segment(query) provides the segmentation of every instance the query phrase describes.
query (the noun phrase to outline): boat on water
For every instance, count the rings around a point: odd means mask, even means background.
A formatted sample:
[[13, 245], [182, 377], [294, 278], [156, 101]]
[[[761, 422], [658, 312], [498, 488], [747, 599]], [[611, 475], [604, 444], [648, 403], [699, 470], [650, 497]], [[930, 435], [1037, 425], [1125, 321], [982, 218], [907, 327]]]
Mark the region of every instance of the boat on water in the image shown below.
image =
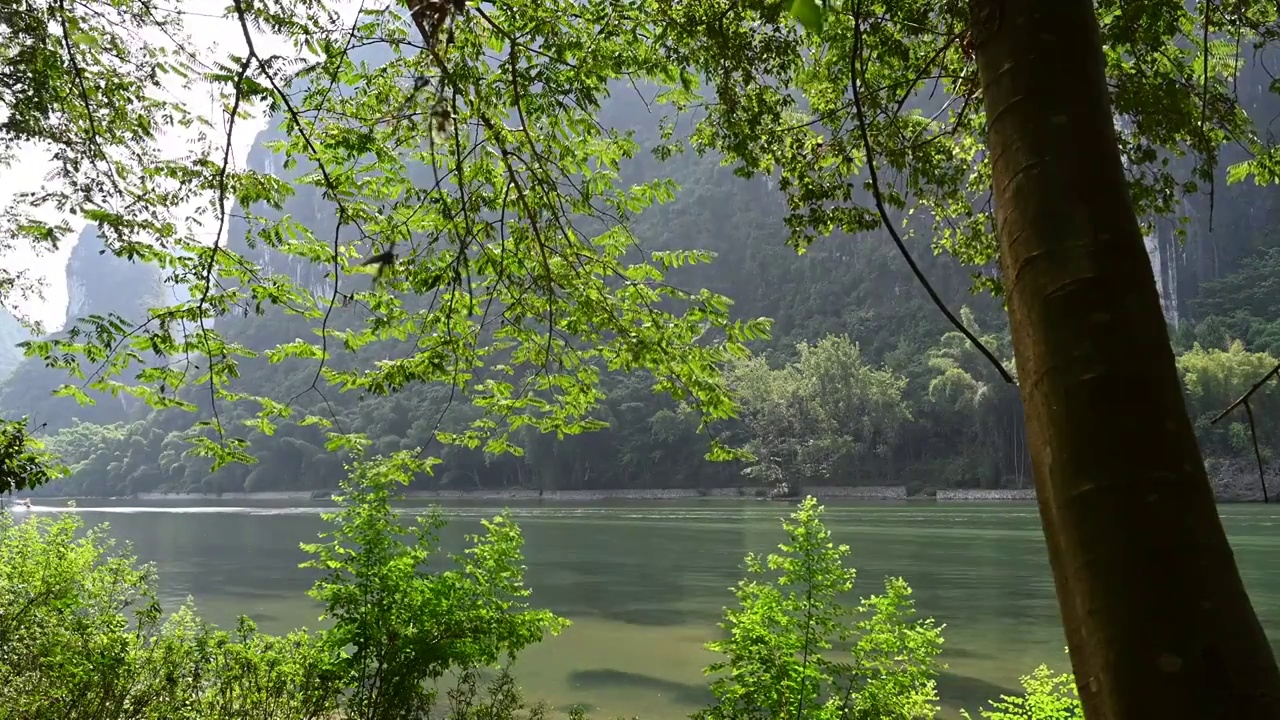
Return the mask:
[[15, 500], [9, 505], [9, 509], [16, 511], [26, 511], [32, 509], [32, 504], [30, 499], [24, 498], [22, 499]]

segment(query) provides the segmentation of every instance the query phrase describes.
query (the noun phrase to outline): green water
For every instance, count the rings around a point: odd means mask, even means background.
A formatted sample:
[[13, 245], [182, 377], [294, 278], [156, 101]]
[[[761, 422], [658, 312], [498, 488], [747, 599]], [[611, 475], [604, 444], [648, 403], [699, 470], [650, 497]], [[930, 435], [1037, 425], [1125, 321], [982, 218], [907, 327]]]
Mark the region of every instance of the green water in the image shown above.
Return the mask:
[[[778, 522], [789, 506], [751, 501], [709, 500], [678, 503], [623, 502], [595, 505], [516, 505], [511, 508], [525, 534], [528, 575], [537, 602], [575, 621], [566, 632], [526, 652], [516, 670], [529, 695], [562, 707], [578, 702], [595, 709], [597, 717], [639, 714], [644, 720], [668, 720], [684, 716], [707, 699], [701, 668], [713, 657], [702, 646], [719, 632], [715, 626], [746, 551], [768, 551], [782, 538]], [[851, 545], [862, 593], [875, 592], [886, 574], [902, 575], [913, 586], [919, 609], [947, 625], [944, 660], [950, 665], [939, 684], [946, 707], [970, 706], [1016, 687], [1016, 677], [1042, 661], [1065, 668], [1064, 644], [1035, 508], [1029, 504], [904, 504], [828, 505], [827, 522], [838, 541]], [[228, 626], [238, 614], [248, 614], [271, 632], [317, 623], [318, 607], [304, 595], [314, 576], [296, 567], [305, 557], [297, 547], [323, 529], [319, 504], [302, 508], [245, 501], [201, 501], [198, 507], [176, 503], [79, 507], [88, 523], [110, 522], [114, 537], [132, 542], [140, 558], [157, 563], [166, 608], [193, 596], [204, 618]], [[1280, 507], [1255, 505], [1220, 508], [1255, 605], [1273, 638], [1280, 637]], [[498, 505], [452, 503], [448, 511], [458, 519], [444, 532], [445, 544], [455, 548], [480, 519], [499, 511]]]

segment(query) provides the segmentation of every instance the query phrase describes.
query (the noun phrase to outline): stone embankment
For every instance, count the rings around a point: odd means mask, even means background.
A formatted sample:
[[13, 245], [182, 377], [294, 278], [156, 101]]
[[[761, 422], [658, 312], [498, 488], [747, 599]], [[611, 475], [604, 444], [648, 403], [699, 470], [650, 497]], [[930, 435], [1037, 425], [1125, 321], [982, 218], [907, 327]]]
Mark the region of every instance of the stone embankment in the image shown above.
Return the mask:
[[[492, 501], [530, 501], [537, 500], [595, 502], [613, 500], [674, 500], [704, 498], [757, 498], [765, 492], [761, 487], [744, 487], [688, 489], [640, 489], [550, 490], [540, 492], [534, 489], [408, 491], [407, 496], [413, 499], [448, 499]], [[812, 495], [821, 500], [851, 500], [890, 501], [935, 499], [940, 502], [981, 501], [1035, 501], [1035, 489], [942, 489], [922, 495], [909, 496], [906, 487], [899, 486], [803, 486], [801, 495]], [[1218, 502], [1239, 502], [1260, 501], [1262, 497], [1255, 469], [1245, 463], [1227, 464], [1210, 461], [1209, 468]], [[220, 496], [195, 493], [139, 493], [136, 499], [145, 501], [223, 499], [304, 501], [328, 499], [332, 493], [327, 491], [246, 492], [225, 493]], [[1280, 482], [1274, 479], [1271, 471], [1268, 478], [1271, 501], [1280, 500]]]
[[874, 500], [904, 500], [909, 498], [906, 486], [814, 486], [802, 488], [803, 493], [815, 496], [820, 499], [829, 498]]
[[[702, 498], [740, 498], [756, 496], [756, 487], [731, 487], [725, 488], [682, 489], [623, 489], [601, 490], [549, 490], [541, 492], [527, 489], [494, 490], [410, 491], [408, 497], [425, 499], [546, 500], [569, 501], [636, 500], [673, 500]], [[875, 500], [906, 500], [907, 494], [905, 486], [871, 487], [856, 487], [814, 486], [803, 489], [803, 493], [820, 498], [860, 499]]]
[[171, 500], [195, 500], [216, 498], [225, 499], [280, 500], [307, 500], [313, 496], [312, 491], [272, 491], [270, 492], [230, 492], [219, 495], [207, 493], [177, 493], [145, 492], [135, 494], [135, 499], [146, 501]]
[[[527, 500], [588, 501], [621, 500], [673, 500], [701, 498], [743, 498], [756, 496], [758, 487], [742, 487], [691, 489], [613, 489], [591, 490], [549, 490], [541, 492], [535, 489], [467, 490], [417, 490], [406, 492], [407, 497], [413, 499]], [[219, 496], [195, 493], [139, 493], [137, 499], [147, 501], [209, 499], [217, 497], [226, 500], [244, 499], [263, 500], [319, 500], [329, 498], [331, 491], [287, 491], [289, 492], [225, 493]], [[856, 487], [834, 486], [812, 486], [803, 488], [803, 493], [823, 499], [903, 500], [908, 498], [905, 486], [874, 486]]]
[[[1211, 458], [1206, 461], [1206, 468], [1213, 484], [1214, 495], [1218, 502], [1228, 503], [1235, 502], [1261, 502], [1264, 498], [1256, 464], [1250, 460], [1230, 460]], [[1280, 477], [1275, 463], [1269, 463], [1264, 466], [1267, 489], [1267, 499], [1273, 503], [1280, 498]]]
[[1030, 501], [1036, 499], [1035, 489], [938, 489], [935, 496], [937, 501]]
[[[757, 496], [758, 487], [742, 487], [687, 489], [610, 489], [588, 490], [548, 490], [541, 492], [534, 489], [415, 490], [405, 493], [410, 499], [508, 500], [600, 501], [613, 500], [674, 500], [704, 498], [747, 498]], [[280, 491], [276, 492], [228, 492], [219, 496], [196, 493], [139, 493], [136, 499], [146, 501], [171, 501], [219, 498], [225, 500], [280, 500], [299, 501], [328, 499], [330, 491]], [[894, 501], [910, 499], [906, 486], [804, 486], [800, 493], [822, 499]], [[941, 501], [976, 500], [1034, 500], [1034, 490], [998, 490], [952, 489], [937, 491], [936, 499]]]

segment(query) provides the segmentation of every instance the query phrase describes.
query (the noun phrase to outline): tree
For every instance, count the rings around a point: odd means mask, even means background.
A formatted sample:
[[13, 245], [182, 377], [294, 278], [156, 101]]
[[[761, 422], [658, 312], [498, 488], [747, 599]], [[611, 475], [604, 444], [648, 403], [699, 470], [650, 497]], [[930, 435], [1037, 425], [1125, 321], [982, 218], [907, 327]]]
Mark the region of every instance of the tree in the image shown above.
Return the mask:
[[747, 469], [748, 474], [770, 483], [811, 481], [862, 476], [880, 469], [877, 461], [888, 455], [904, 423], [911, 418], [902, 395], [906, 381], [888, 370], [872, 367], [862, 357], [859, 347], [846, 336], [829, 336], [814, 344], [798, 343], [798, 361], [774, 370], [759, 356], [733, 366], [728, 377], [751, 437], [749, 447], [759, 462]]
[[[953, 331], [943, 335], [938, 346], [928, 352], [928, 365], [935, 372], [928, 382], [928, 396], [932, 404], [946, 415], [939, 419], [959, 428], [962, 434], [959, 442], [968, 450], [973, 450], [989, 469], [981, 467], [969, 470], [979, 472], [983, 487], [998, 487], [1004, 478], [1014, 478], [1021, 488], [1024, 476], [1026, 441], [1019, 394], [1015, 386], [989, 378], [989, 364], [962, 333]], [[963, 323], [1014, 373], [1008, 338], [1002, 335], [982, 333], [972, 310], [962, 306], [960, 314]]]
[[[0, 213], [0, 257], [22, 246], [39, 254], [55, 250], [73, 229], [64, 212], [97, 222], [105, 246], [117, 257], [163, 264], [164, 257], [155, 247], [173, 239], [176, 232], [170, 211], [212, 186], [212, 166], [162, 156], [155, 141], [165, 128], [179, 125], [210, 127], [166, 94], [175, 78], [201, 77], [183, 53], [182, 13], [157, 12], [150, 3], [134, 0], [70, 3], [59, 0], [7, 3], [0, 10], [0, 115], [0, 165], [10, 167], [24, 150], [39, 149], [51, 164], [43, 185], [21, 190]], [[21, 476], [0, 475], [0, 493], [39, 486], [53, 476], [33, 469], [26, 461], [41, 450], [30, 442], [7, 442], [28, 432], [20, 423], [4, 421], [7, 441], [0, 455], [4, 467], [26, 467]], [[41, 296], [39, 280], [6, 264], [0, 268], [0, 309], [25, 320], [14, 301]], [[147, 33], [170, 40], [170, 48], [144, 38]], [[115, 314], [94, 319], [98, 323], [120, 323]], [[68, 370], [79, 364], [66, 358], [58, 366]]]
[[1182, 397], [1174, 359], [1137, 217], [1131, 204], [1106, 85], [1106, 65], [1093, 3], [1085, 0], [1050, 2], [975, 2], [972, 28], [989, 129], [997, 233], [1042, 519], [1083, 705], [1090, 718], [1259, 718], [1280, 716], [1280, 671], [1236, 569]]
[[[1197, 344], [1191, 350], [1177, 357], [1178, 368], [1186, 389], [1187, 403], [1201, 442], [1202, 451], [1208, 456], [1253, 456], [1253, 445], [1247, 417], [1243, 412], [1231, 417], [1232, 422], [1215, 424], [1213, 420], [1277, 365], [1277, 358], [1267, 353], [1247, 352], [1240, 341], [1233, 341], [1226, 350], [1206, 349]], [[1265, 459], [1277, 445], [1277, 423], [1280, 419], [1280, 392], [1269, 382], [1250, 397], [1260, 452]]]
[[[213, 127], [166, 93], [205, 74], [191, 65], [181, 11], [160, 10], [141, 0], [66, 2], [62, 0], [34, 0], [0, 7], [0, 53], [3, 57], [0, 105], [5, 117], [0, 124], [0, 164], [12, 165], [20, 151], [40, 150], [51, 165], [46, 184], [18, 192], [0, 217], [0, 254], [7, 254], [21, 244], [37, 252], [53, 250], [74, 230], [62, 212], [80, 213], [96, 222], [113, 254], [129, 259], [161, 260], [147, 241], [162, 241], [181, 231], [169, 224], [168, 210], [207, 189], [210, 176], [183, 160], [163, 156], [154, 140], [174, 125]], [[0, 306], [13, 310], [12, 301], [41, 294], [38, 282], [25, 273], [0, 267]]]
[[732, 589], [738, 606], [725, 608], [721, 639], [706, 646], [722, 657], [705, 669], [706, 674], [718, 676], [710, 685], [716, 703], [690, 716], [696, 720], [719, 720], [805, 718], [809, 720], [860, 718], [903, 720], [931, 717], [937, 712], [935, 679], [940, 667], [936, 659], [942, 648], [941, 628], [929, 618], [917, 618], [910, 588], [902, 578], [886, 578], [883, 593], [869, 596], [853, 607], [844, 601], [854, 588], [856, 571], [847, 564], [848, 546], [835, 544], [822, 521], [822, 509], [812, 497], [805, 497], [797, 511], [783, 524], [788, 540], [767, 556], [748, 554], [745, 562], [747, 576]]
[[[1230, 89], [1240, 65], [1237, 42], [1275, 42], [1275, 5], [1248, 2], [1222, 13], [1210, 4], [997, 0], [954, 3], [796, 0], [792, 12], [812, 34], [802, 40], [788, 27], [782, 3], [709, 2], [677, 6], [669, 15], [672, 50], [705, 72], [718, 97], [693, 137], [697, 145], [726, 153], [741, 174], [778, 174], [789, 201], [792, 242], [802, 248], [818, 236], [885, 228], [900, 245], [902, 232], [933, 230], [936, 246], [978, 266], [977, 285], [1002, 293], [1008, 305], [1043, 524], [1084, 709], [1095, 718], [1280, 717], [1280, 674], [1231, 557], [1183, 401], [1139, 220], [1172, 213], [1181, 198], [1215, 182], [1219, 146], [1236, 137], [1256, 156], [1229, 175], [1274, 182], [1277, 152], [1264, 144]], [[1192, 167], [1170, 162], [1190, 154]]]
[[[424, 384], [476, 409], [461, 428], [443, 426], [444, 413], [420, 426], [427, 440], [495, 453], [514, 452], [509, 433], [525, 427], [561, 436], [599, 427], [600, 373], [648, 369], [651, 387], [697, 407], [702, 424], [733, 412], [718, 366], [746, 354], [744, 343], [767, 336], [767, 321], [730, 319], [727, 299], [708, 291], [686, 291], [663, 281], [665, 272], [710, 260], [710, 253], [672, 251], [636, 256], [628, 223], [641, 209], [671, 199], [672, 184], [662, 179], [620, 186], [618, 168], [638, 149], [632, 138], [593, 121], [610, 82], [633, 72], [679, 78], [679, 70], [633, 38], [648, 19], [640, 7], [615, 16], [612, 5], [528, 2], [483, 9], [449, 5], [443, 25], [420, 26], [391, 6], [347, 17], [316, 0], [285, 2], [233, 4], [226, 13], [243, 31], [246, 48], [198, 74], [221, 94], [227, 128], [255, 107], [269, 110], [281, 138], [271, 148], [293, 180], [229, 167], [230, 148], [210, 139], [178, 162], [122, 164], [145, 192], [150, 214], [166, 221], [115, 226], [114, 255], [138, 246], [189, 299], [155, 309], [142, 323], [89, 317], [65, 336], [34, 342], [28, 352], [80, 377], [60, 392], [87, 402], [87, 390], [139, 396], [154, 407], [199, 412], [191, 453], [220, 465], [255, 460], [246, 450], [252, 435], [270, 435], [287, 422], [325, 429], [329, 452], [361, 454], [370, 440], [347, 430], [325, 394], [335, 389], [382, 397]], [[212, 322], [226, 316], [274, 313], [306, 318], [319, 337], [249, 344], [218, 331]], [[223, 223], [235, 204], [241, 242], [208, 244], [194, 232], [210, 216]], [[248, 258], [255, 247], [313, 268], [304, 282]], [[249, 393], [240, 381], [242, 367], [278, 365], [281, 385]], [[325, 207], [330, 221], [304, 224], [286, 212], [295, 193]], [[106, 222], [94, 201], [72, 193], [63, 208], [85, 219]], [[397, 256], [371, 285], [360, 258]], [[264, 34], [291, 44], [296, 57], [260, 53]], [[109, 82], [95, 98], [114, 112], [120, 102]], [[162, 183], [185, 171], [177, 198]], [[377, 452], [401, 449], [395, 438], [378, 438]], [[151, 151], [154, 137], [138, 137], [139, 152]], [[197, 127], [210, 127], [214, 119], [187, 115]], [[543, 28], [532, 41], [523, 37], [525, 27]], [[715, 443], [713, 456], [739, 455]], [[149, 45], [123, 50], [149, 57]], [[398, 77], [432, 78], [402, 86]], [[179, 200], [202, 200], [194, 211]]]
[[[801, 249], [817, 236], [887, 229], [906, 255], [899, 232], [932, 231], [935, 246], [976, 265], [976, 284], [1007, 296], [1044, 524], [1084, 708], [1100, 718], [1276, 717], [1280, 675], [1232, 563], [1177, 387], [1177, 378], [1137, 220], [1172, 212], [1182, 197], [1213, 181], [1218, 148], [1230, 138], [1257, 152], [1234, 178], [1277, 179], [1277, 155], [1264, 145], [1229, 91], [1237, 66], [1233, 40], [1274, 42], [1275, 5], [1256, 1], [1196, 13], [1179, 3], [997, 2], [843, 1], [824, 17], [813, 0], [796, 4], [804, 20], [821, 34], [807, 39], [786, 20], [784, 3], [711, 0], [687, 3], [519, 0], [494, 6], [436, 4], [438, 23], [412, 26], [393, 9], [367, 10], [350, 22], [316, 0], [249, 4], [236, 0], [229, 13], [243, 27], [248, 50], [221, 63], [213, 75], [234, 118], [241, 103], [263, 102], [280, 114], [282, 164], [306, 170], [296, 181], [333, 207], [334, 227], [308, 227], [281, 213], [294, 188], [267, 173], [229, 173], [225, 155], [211, 150], [155, 167], [126, 163], [141, 181], [168, 182], [210, 196], [203, 209], [222, 221], [230, 199], [239, 203], [251, 241], [311, 263], [324, 282], [304, 285], [246, 260], [239, 252], [172, 231], [197, 225], [163, 194], [144, 227], [115, 223], [136, 241], [113, 244], [112, 251], [144, 253], [190, 289], [191, 300], [156, 310], [142, 328], [99, 317], [71, 338], [34, 344], [31, 352], [50, 358], [85, 357], [102, 367], [90, 388], [135, 394], [158, 406], [197, 409], [190, 393], [260, 408], [238, 425], [266, 435], [291, 416], [301, 425], [336, 425], [318, 409], [297, 420], [292, 397], [237, 392], [239, 366], [257, 356], [295, 370], [304, 394], [334, 388], [384, 396], [419, 383], [447, 387], [486, 412], [463, 431], [433, 431], [434, 439], [497, 452], [512, 450], [509, 432], [526, 426], [559, 436], [599, 427], [600, 372], [650, 369], [654, 388], [696, 405], [706, 422], [734, 412], [719, 369], [767, 331], [767, 322], [731, 322], [725, 297], [670, 287], [664, 273], [710, 257], [705, 253], [634, 253], [628, 223], [643, 207], [669, 199], [675, 189], [663, 180], [620, 187], [620, 166], [638, 150], [633, 139], [598, 124], [599, 100], [622, 81], [660, 84], [662, 100], [683, 111], [701, 102], [700, 82], [715, 90], [688, 144], [725, 155], [740, 174], [775, 173], [788, 201], [792, 243]], [[318, 339], [283, 342], [262, 352], [233, 342], [208, 325], [215, 317], [273, 307], [318, 321]], [[251, 460], [245, 439], [216, 415], [200, 424], [195, 450], [219, 463]], [[129, 384], [116, 379], [145, 354], [186, 358], [197, 373], [158, 363]], [[293, 42], [298, 58], [264, 57], [254, 48], [253, 28]], [[393, 258], [372, 288], [354, 273], [365, 256]], [[370, 441], [336, 426], [329, 448], [361, 453]], [[94, 203], [72, 196], [67, 204], [85, 217], [101, 216]], [[330, 364], [335, 355], [363, 353], [364, 364]], [[1190, 151], [1194, 168], [1167, 162]], [[356, 54], [365, 45], [382, 49], [377, 59]], [[985, 210], [993, 194], [1001, 222]], [[1117, 137], [1113, 110], [1127, 130]], [[143, 243], [147, 231], [167, 242]]]
[[58, 477], [61, 471], [53, 454], [46, 451], [43, 445], [30, 436], [25, 417], [21, 420], [13, 421], [0, 419], [0, 494], [36, 487]]

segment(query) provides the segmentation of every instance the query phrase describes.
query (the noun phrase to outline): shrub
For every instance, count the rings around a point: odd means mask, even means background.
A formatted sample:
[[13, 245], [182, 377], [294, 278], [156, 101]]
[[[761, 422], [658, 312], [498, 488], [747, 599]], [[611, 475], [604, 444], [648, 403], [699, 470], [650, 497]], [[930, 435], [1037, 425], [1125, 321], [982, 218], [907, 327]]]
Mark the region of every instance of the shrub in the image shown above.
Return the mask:
[[[1079, 699], [1074, 677], [1070, 674], [1055, 674], [1045, 665], [1040, 665], [1030, 674], [1020, 679], [1025, 694], [1018, 696], [1004, 696], [992, 702], [992, 710], [979, 710], [979, 717], [985, 720], [1084, 720], [1084, 713]], [[967, 711], [962, 711], [962, 716], [968, 720], [972, 719]]]
[[[189, 603], [166, 619], [155, 595], [153, 570], [113, 544], [104, 525], [84, 532], [78, 515], [32, 516], [20, 524], [0, 513], [0, 690], [0, 718], [31, 720], [205, 720], [408, 720], [434, 716], [454, 720], [501, 720], [544, 717], [545, 707], [527, 704], [506, 668], [520, 650], [568, 624], [550, 613], [527, 607], [519, 530], [504, 514], [488, 522], [461, 555], [441, 555], [436, 532], [444, 522], [437, 511], [407, 529], [390, 506], [394, 490], [414, 465], [406, 454], [356, 466], [325, 543], [306, 546], [316, 557], [308, 564], [328, 571], [312, 589], [334, 626], [317, 634], [302, 629], [281, 637], [260, 633], [249, 618], [241, 618], [234, 632], [221, 631], [199, 620]], [[438, 681], [452, 680], [441, 694]]]
[[783, 525], [789, 540], [767, 557], [746, 556], [747, 577], [734, 588], [739, 607], [727, 609], [722, 627], [728, 636], [708, 646], [725, 658], [707, 667], [707, 673], [719, 675], [710, 686], [718, 702], [692, 716], [698, 720], [796, 719], [819, 720], [839, 718], [889, 720], [932, 717], [936, 710], [936, 675], [941, 666], [935, 661], [942, 645], [941, 628], [928, 619], [915, 619], [910, 587], [900, 578], [887, 579], [884, 594], [867, 597], [855, 606], [844, 605], [841, 598], [854, 588], [855, 571], [844, 564], [849, 547], [834, 544], [821, 520], [822, 508], [809, 496]]
[[357, 465], [337, 500], [343, 509], [325, 516], [333, 525], [325, 543], [303, 545], [315, 558], [306, 565], [328, 571], [310, 593], [325, 605], [325, 616], [335, 623], [323, 636], [331, 651], [347, 650], [341, 661], [344, 685], [351, 690], [344, 709], [349, 720], [407, 720], [427, 716], [439, 700], [434, 684], [450, 672], [466, 681], [476, 671], [513, 659], [519, 651], [566, 626], [567, 622], [544, 610], [530, 609], [523, 580], [522, 536], [517, 526], [504, 514], [484, 523], [485, 533], [467, 536], [470, 546], [460, 555], [442, 555], [436, 533], [445, 523], [436, 509], [410, 527], [403, 527], [390, 504], [398, 487], [405, 484], [419, 465], [409, 453], [397, 453], [387, 458]]
[[0, 678], [0, 716], [36, 720], [275, 720], [309, 720], [326, 717], [337, 707], [338, 691], [332, 684], [334, 661], [306, 630], [280, 638], [261, 635], [245, 618], [234, 636], [201, 623], [188, 605], [165, 621], [155, 595], [153, 572], [107, 538], [105, 525], [84, 532], [78, 515], [32, 516], [20, 524], [0, 513]]

